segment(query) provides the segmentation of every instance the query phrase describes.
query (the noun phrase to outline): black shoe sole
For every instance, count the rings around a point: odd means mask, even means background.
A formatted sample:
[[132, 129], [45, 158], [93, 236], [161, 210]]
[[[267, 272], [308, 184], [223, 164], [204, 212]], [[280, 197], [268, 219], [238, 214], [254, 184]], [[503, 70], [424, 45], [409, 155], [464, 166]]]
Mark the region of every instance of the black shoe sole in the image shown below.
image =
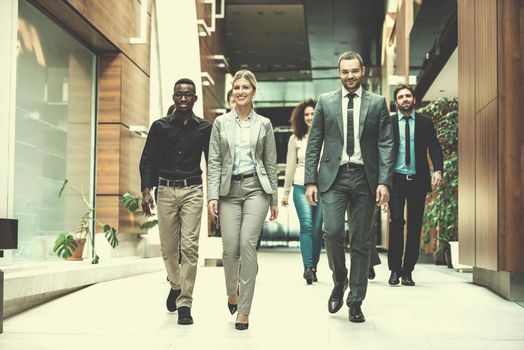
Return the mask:
[[364, 317], [360, 318], [360, 317], [358, 318], [349, 318], [349, 321], [353, 323], [363, 323], [365, 322], [365, 318]]
[[194, 319], [185, 318], [183, 319], [179, 319], [177, 323], [180, 325], [190, 325], [194, 323], [193, 320]]
[[240, 330], [247, 330], [249, 326], [249, 323], [235, 323], [235, 329]]
[[309, 285], [311, 285], [313, 283], [313, 279], [306, 279], [306, 283]]

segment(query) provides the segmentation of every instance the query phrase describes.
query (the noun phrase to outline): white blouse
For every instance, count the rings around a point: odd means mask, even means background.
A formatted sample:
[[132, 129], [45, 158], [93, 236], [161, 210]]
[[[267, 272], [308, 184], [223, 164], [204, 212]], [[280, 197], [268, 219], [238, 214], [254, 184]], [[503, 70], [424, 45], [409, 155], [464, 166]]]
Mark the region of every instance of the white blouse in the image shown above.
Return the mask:
[[288, 199], [292, 184], [300, 185], [304, 185], [304, 181], [305, 157], [308, 139], [307, 135], [300, 140], [299, 141], [293, 133], [290, 138], [288, 144], [286, 163], [286, 167], [284, 189], [284, 197]]

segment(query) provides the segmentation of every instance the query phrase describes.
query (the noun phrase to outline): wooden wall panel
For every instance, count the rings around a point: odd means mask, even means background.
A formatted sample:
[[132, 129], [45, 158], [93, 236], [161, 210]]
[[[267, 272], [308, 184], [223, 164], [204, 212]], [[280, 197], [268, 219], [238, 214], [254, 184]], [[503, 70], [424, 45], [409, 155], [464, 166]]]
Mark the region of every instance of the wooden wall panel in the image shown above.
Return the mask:
[[123, 56], [122, 59], [121, 96], [122, 96], [120, 121], [127, 126], [132, 125], [142, 125], [148, 128], [149, 126], [149, 77], [128, 59], [127, 57]]
[[475, 79], [476, 93], [476, 112], [479, 112], [497, 96], [497, 15], [497, 7], [496, 0], [475, 0], [475, 11], [474, 15], [476, 24], [475, 29], [475, 59], [476, 75]]
[[458, 152], [459, 162], [459, 176], [458, 195], [459, 213], [458, 232], [460, 244], [460, 262], [471, 266], [475, 265], [475, 177], [475, 65], [471, 63], [475, 61], [475, 31], [474, 0], [458, 0], [458, 39], [459, 61], [459, 77], [458, 81], [459, 87], [459, 148]]
[[499, 256], [500, 269], [506, 271], [524, 271], [524, 201], [524, 119], [522, 115], [522, 103], [524, 99], [524, 1], [503, 0], [498, 3], [498, 52], [499, 58], [498, 73], [499, 103], [498, 107], [500, 136], [499, 141]]
[[145, 138], [143, 138], [135, 132], [132, 132], [124, 126], [120, 126], [120, 163], [119, 186], [119, 194], [122, 195], [127, 192], [135, 194], [140, 194], [141, 187], [139, 169], [139, 165], [140, 159], [145, 142]]
[[97, 166], [96, 170], [97, 174], [96, 179], [97, 177], [96, 189], [97, 195], [116, 195], [120, 193], [120, 175], [121, 171], [120, 167], [121, 161], [121, 157], [120, 140], [122, 128], [121, 124], [98, 124], [97, 131]]
[[[94, 27], [100, 32], [141, 69], [149, 76], [150, 66], [150, 30], [148, 30], [147, 40], [147, 44], [133, 45], [129, 43], [130, 38], [139, 36], [140, 28], [140, 9], [141, 3], [137, 0], [116, 1], [98, 0], [64, 0], [77, 11]], [[151, 20], [150, 12], [147, 19], [148, 23], [147, 28], [150, 28]]]
[[476, 183], [475, 181], [476, 202], [475, 206], [476, 210], [476, 262], [475, 266], [482, 268], [493, 270], [498, 270], [498, 145], [497, 102], [495, 99], [477, 114], [475, 125], [476, 141], [476, 150], [475, 154], [476, 168]]
[[98, 123], [118, 123], [120, 120], [120, 114], [122, 99], [121, 83], [122, 69], [122, 54], [110, 54], [108, 55], [101, 55], [99, 58], [99, 83], [98, 92], [99, 90], [98, 107], [99, 111], [98, 116]]

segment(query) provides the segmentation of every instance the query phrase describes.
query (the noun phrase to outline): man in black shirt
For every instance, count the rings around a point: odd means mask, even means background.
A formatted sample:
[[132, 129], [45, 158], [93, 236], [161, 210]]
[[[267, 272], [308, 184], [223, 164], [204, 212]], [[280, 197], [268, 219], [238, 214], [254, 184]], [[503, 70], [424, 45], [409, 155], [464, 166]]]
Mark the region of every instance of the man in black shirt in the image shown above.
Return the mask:
[[[178, 309], [178, 324], [192, 324], [193, 320], [191, 315], [192, 297], [198, 261], [198, 245], [203, 204], [202, 173], [200, 165], [203, 151], [207, 162], [211, 124], [193, 113], [193, 106], [197, 99], [195, 84], [191, 79], [180, 79], [175, 83], [173, 98], [175, 105], [175, 112], [155, 121], [151, 126], [142, 155], [140, 163], [141, 185], [143, 198], [142, 206], [145, 213], [150, 215], [154, 202], [150, 191], [156, 186], [158, 187], [158, 222], [162, 255], [171, 287], [166, 303], [167, 308], [171, 313]], [[181, 245], [181, 261], [179, 265], [179, 245]]]

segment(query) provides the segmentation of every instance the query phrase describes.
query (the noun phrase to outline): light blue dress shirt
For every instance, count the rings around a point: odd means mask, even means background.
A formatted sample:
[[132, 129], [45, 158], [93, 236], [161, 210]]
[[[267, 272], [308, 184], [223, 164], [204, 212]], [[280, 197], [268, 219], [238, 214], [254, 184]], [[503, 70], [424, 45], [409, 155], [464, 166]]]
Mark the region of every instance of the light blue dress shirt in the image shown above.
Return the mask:
[[409, 121], [410, 133], [409, 137], [410, 147], [410, 166], [406, 165], [405, 160], [405, 147], [406, 143], [405, 126], [406, 120], [403, 114], [399, 112], [398, 115], [399, 140], [399, 144], [395, 167], [395, 172], [403, 174], [407, 174], [412, 175], [416, 174], [415, 153], [415, 112], [413, 111], [409, 117]]
[[232, 173], [234, 175], [255, 173], [256, 169], [255, 164], [251, 150], [250, 138], [251, 130], [250, 130], [253, 112], [241, 123], [239, 118], [235, 110], [235, 146], [234, 159]]

